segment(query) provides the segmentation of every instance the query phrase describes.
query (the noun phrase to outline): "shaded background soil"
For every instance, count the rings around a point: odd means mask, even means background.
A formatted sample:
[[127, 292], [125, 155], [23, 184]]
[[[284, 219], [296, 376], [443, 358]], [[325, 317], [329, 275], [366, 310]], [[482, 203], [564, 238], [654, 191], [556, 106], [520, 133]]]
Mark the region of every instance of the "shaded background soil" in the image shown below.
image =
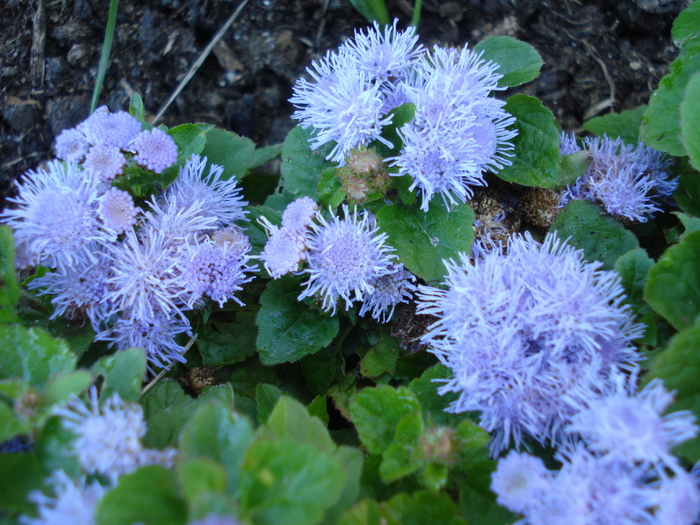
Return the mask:
[[[565, 130], [575, 132], [586, 118], [612, 111], [628, 110], [646, 102], [676, 54], [669, 36], [672, 20], [688, 2], [673, 0], [425, 0], [419, 32], [422, 44], [475, 44], [489, 35], [509, 35], [530, 43], [541, 53], [545, 62], [540, 78], [518, 90], [539, 97], [553, 112]], [[279, 143], [294, 125], [288, 100], [293, 84], [313, 59], [338, 45], [367, 23], [346, 0], [250, 0], [229, 30], [161, 120], [168, 126], [195, 121], [211, 123], [249, 137], [260, 145]], [[87, 118], [107, 17], [109, 0], [1, 0], [0, 46], [0, 196], [6, 195], [14, 178], [52, 157], [55, 135]], [[135, 91], [143, 97], [147, 113], [155, 114], [179, 83], [202, 50], [239, 4], [239, 0], [121, 0], [110, 64], [100, 102], [114, 111], [127, 108], [130, 97]], [[411, 19], [412, 1], [388, 0], [389, 11], [403, 29]]]

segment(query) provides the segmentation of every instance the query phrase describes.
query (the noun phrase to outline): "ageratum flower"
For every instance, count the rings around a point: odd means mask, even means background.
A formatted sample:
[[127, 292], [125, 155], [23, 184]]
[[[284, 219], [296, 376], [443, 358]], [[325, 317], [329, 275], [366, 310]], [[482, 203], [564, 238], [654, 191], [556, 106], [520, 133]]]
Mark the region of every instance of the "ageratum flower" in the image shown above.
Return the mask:
[[140, 165], [156, 173], [161, 173], [172, 165], [177, 161], [178, 149], [173, 139], [164, 131], [156, 128], [155, 128], [149, 131], [141, 131], [129, 145], [130, 150], [135, 153], [134, 160]]
[[107, 228], [111, 229], [117, 233], [122, 233], [132, 228], [136, 223], [136, 218], [140, 209], [135, 206], [132, 196], [128, 192], [112, 187], [99, 198], [98, 215]]
[[108, 342], [118, 350], [123, 350], [134, 347], [143, 349], [146, 353], [150, 371], [152, 365], [157, 368], [165, 368], [173, 362], [186, 362], [184, 356], [185, 348], [177, 342], [177, 337], [183, 333], [191, 336], [191, 328], [188, 320], [180, 314], [167, 315], [162, 312], [156, 312], [151, 316], [143, 317], [138, 316], [132, 311], [127, 311], [122, 313], [112, 326], [96, 334], [95, 340]]
[[107, 244], [115, 240], [116, 232], [101, 225], [97, 215], [98, 197], [97, 181], [85, 175], [76, 164], [53, 161], [44, 169], [28, 172], [23, 182], [18, 183], [18, 197], [7, 199], [18, 206], [14, 209], [7, 209], [0, 214], [0, 221], [13, 227], [16, 245], [24, 247], [26, 259], [38, 264], [54, 267], [73, 264], [75, 260], [83, 256], [90, 256], [95, 244]]
[[272, 278], [276, 279], [288, 273], [298, 271], [300, 265], [306, 258], [308, 248], [306, 244], [307, 236], [295, 229], [285, 227], [281, 228], [270, 223], [265, 217], [261, 217], [259, 221], [267, 231], [268, 239], [259, 257], [265, 268]]
[[205, 295], [209, 297], [222, 307], [227, 300], [232, 299], [241, 305], [244, 305], [234, 294], [242, 289], [243, 284], [251, 281], [253, 277], [246, 274], [256, 270], [255, 266], [248, 266], [250, 243], [247, 250], [243, 251], [228, 243], [222, 246], [214, 243], [211, 239], [206, 241], [189, 244], [185, 249], [186, 253], [182, 276], [184, 286], [190, 295], [186, 302], [188, 308], [194, 308], [195, 304]]
[[23, 515], [18, 520], [24, 525], [58, 525], [62, 524], [81, 525], [94, 525], [94, 513], [98, 504], [106, 490], [96, 480], [87, 485], [84, 479], [77, 483], [73, 480], [62, 470], [57, 470], [49, 477], [49, 481], [53, 488], [54, 497], [49, 497], [38, 491], [32, 491], [29, 495], [29, 500], [37, 506], [38, 517], [32, 518]]
[[108, 182], [122, 173], [126, 160], [124, 156], [118, 148], [113, 146], [97, 145], [91, 147], [88, 151], [84, 161], [83, 166], [87, 173], [102, 182]]
[[675, 190], [678, 184], [677, 179], [671, 178], [667, 172], [670, 162], [668, 157], [645, 146], [641, 142], [635, 146], [625, 143], [619, 138], [614, 140], [605, 136], [584, 139], [582, 147], [577, 145], [574, 135], [563, 133], [560, 148], [570, 153], [582, 150], [591, 151], [592, 161], [588, 171], [562, 193], [561, 206], [574, 199], [587, 199], [599, 203], [612, 215], [636, 222], [645, 222], [655, 213], [661, 210], [660, 206]]
[[298, 232], [306, 232], [309, 227], [319, 208], [316, 202], [309, 197], [301, 197], [288, 204], [282, 216], [282, 226]]
[[670, 451], [682, 443], [695, 437], [698, 432], [694, 417], [690, 411], [678, 411], [664, 416], [663, 414], [673, 401], [673, 395], [666, 390], [661, 380], [655, 379], [641, 391], [635, 395], [636, 374], [629, 380], [621, 378], [614, 391], [589, 403], [588, 407], [573, 417], [567, 432], [581, 435], [591, 450], [600, 454], [609, 454], [620, 460], [625, 460], [631, 463], [638, 462], [662, 463], [671, 468], [677, 467], [677, 461]]
[[247, 212], [242, 209], [248, 204], [241, 196], [241, 190], [237, 183], [235, 178], [222, 179], [224, 168], [217, 165], [211, 165], [208, 175], [204, 176], [208, 158], [193, 155], [181, 169], [177, 179], [172, 183], [164, 193], [161, 200], [171, 203], [178, 208], [189, 208], [197, 203], [201, 210], [201, 216], [214, 218], [218, 226], [230, 226], [236, 221], [245, 219]]
[[77, 126], [77, 130], [84, 134], [90, 145], [102, 145], [110, 147], [115, 147], [121, 150], [126, 150], [129, 143], [135, 139], [140, 133], [142, 128], [141, 123], [127, 112], [121, 111], [111, 114], [106, 106], [102, 106], [90, 115], [87, 119]]
[[398, 130], [404, 145], [398, 156], [386, 160], [399, 169], [395, 176], [409, 175], [414, 179], [411, 188], [420, 190], [422, 197], [421, 209], [425, 211], [434, 195], [439, 193], [445, 202], [464, 201], [473, 194], [471, 187], [485, 184], [482, 172], [486, 170], [497, 170], [511, 164], [513, 145], [509, 142], [517, 133], [507, 128], [516, 121], [502, 109], [505, 103], [489, 96], [493, 91], [504, 89], [497, 85], [502, 75], [497, 73], [498, 66], [492, 62], [487, 62], [466, 47], [460, 52], [453, 48], [436, 47], [418, 60], [411, 78], [403, 86], [407, 101], [416, 105], [415, 118]]
[[623, 305], [624, 292], [616, 273], [600, 270], [601, 262], [589, 263], [583, 259], [582, 252], [562, 243], [551, 233], [541, 245], [527, 235], [510, 237], [505, 256], [500, 246], [488, 243], [474, 245], [474, 262], [464, 255], [459, 263], [447, 261], [446, 289], [421, 286], [419, 292], [418, 312], [439, 317], [422, 339], [446, 366], [452, 368], [453, 376], [439, 389], [439, 393], [456, 392], [460, 396], [447, 410], [452, 412], [481, 411], [480, 425], [493, 435], [491, 450], [494, 455], [507, 447], [512, 439], [519, 446], [525, 434], [543, 443], [547, 440], [558, 442], [566, 437], [561, 426], [611, 386], [611, 375], [619, 370], [633, 370], [640, 357], [631, 341], [642, 334], [642, 326], [634, 324], [629, 308]]
[[67, 162], [81, 162], [84, 158], [89, 146], [87, 139], [84, 134], [76, 129], [71, 128], [62, 131], [56, 140], [55, 148], [57, 158]]
[[31, 281], [27, 286], [31, 289], [37, 289], [40, 295], [51, 295], [51, 302], [54, 307], [54, 311], [51, 317], [52, 321], [61, 315], [70, 319], [89, 319], [95, 331], [100, 331], [110, 316], [114, 306], [110, 298], [110, 289], [107, 282], [109, 277], [109, 262], [102, 251], [96, 249], [93, 260], [85, 256], [75, 259], [72, 264], [60, 267], [53, 272], [48, 273]]
[[90, 474], [98, 473], [108, 478], [113, 485], [121, 474], [129, 473], [148, 462], [171, 466], [175, 451], [171, 449], [166, 449], [155, 455], [150, 451], [144, 456], [145, 450], [141, 442], [147, 430], [142, 408], [138, 403], [125, 403], [115, 391], [100, 407], [96, 388], [92, 387], [89, 391], [89, 407], [75, 395], [63, 406], [55, 409], [54, 413], [63, 418], [63, 426], [76, 435], [73, 445], [74, 451], [83, 469]]
[[369, 312], [375, 320], [385, 323], [389, 321], [393, 315], [396, 305], [408, 302], [413, 295], [417, 288], [413, 283], [416, 278], [400, 264], [392, 262], [387, 267], [387, 273], [370, 281], [370, 285], [374, 286], [374, 291], [364, 299], [359, 315], [362, 316]]
[[338, 300], [342, 298], [345, 302], [345, 309], [350, 309], [354, 300], [362, 301], [366, 297], [374, 292], [375, 288], [371, 283], [376, 279], [389, 273], [389, 266], [394, 255], [388, 253], [394, 249], [385, 244], [387, 237], [386, 233], [379, 234], [375, 219], [366, 211], [359, 213], [356, 206], [352, 213], [343, 205], [343, 220], [331, 212], [330, 220], [326, 220], [319, 211], [316, 215], [316, 222], [312, 223], [313, 233], [308, 241], [307, 266], [303, 271], [310, 276], [304, 284], [305, 290], [299, 295], [299, 300], [316, 295], [322, 300], [322, 310], [335, 312]]

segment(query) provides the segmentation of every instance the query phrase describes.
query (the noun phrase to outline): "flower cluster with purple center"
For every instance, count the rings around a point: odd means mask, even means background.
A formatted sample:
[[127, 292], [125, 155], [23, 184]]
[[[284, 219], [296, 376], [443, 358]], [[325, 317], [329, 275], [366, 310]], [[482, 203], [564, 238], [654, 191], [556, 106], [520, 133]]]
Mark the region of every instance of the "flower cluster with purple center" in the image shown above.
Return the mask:
[[572, 200], [585, 199], [600, 203], [609, 214], [630, 222], [645, 222], [656, 212], [661, 210], [660, 205], [671, 196], [678, 186], [678, 179], [670, 177], [667, 171], [671, 164], [671, 159], [665, 155], [646, 146], [640, 142], [636, 145], [627, 144], [621, 139], [611, 139], [606, 136], [601, 137], [585, 138], [580, 146], [573, 134], [563, 133], [560, 148], [563, 155], [584, 151], [590, 152], [593, 161], [585, 174], [563, 192], [560, 199], [561, 207]]
[[[193, 156], [182, 167], [176, 180], [163, 193], [151, 197], [145, 210], [136, 207], [130, 194], [111, 185], [111, 181], [121, 170], [113, 160], [127, 150], [135, 152], [133, 161], [157, 173], [175, 164], [178, 156], [177, 146], [165, 131], [156, 129], [142, 133], [140, 123], [126, 112], [110, 114], [102, 108], [76, 128], [63, 133], [57, 141], [57, 154], [66, 161], [52, 161], [43, 169], [28, 173], [18, 187], [18, 197], [10, 200], [16, 207], [0, 213], [0, 220], [13, 228], [17, 250], [18, 267], [43, 265], [52, 268], [52, 272], [32, 280], [29, 287], [49, 295], [54, 306], [53, 318], [63, 316], [74, 319], [89, 319], [98, 339], [107, 341], [119, 350], [132, 347], [144, 348], [151, 366], [163, 367], [174, 361], [184, 362], [184, 347], [176, 341], [177, 334], [191, 334], [189, 321], [183, 312], [202, 306], [206, 297], [222, 305], [252, 279], [248, 274], [256, 268], [249, 265], [251, 244], [236, 222], [245, 219], [245, 205], [235, 179], [223, 179], [223, 167], [212, 165], [206, 175], [207, 159]], [[97, 163], [97, 148], [111, 148], [111, 153]]]
[[396, 305], [408, 302], [416, 288], [414, 284], [415, 277], [399, 263], [394, 261], [393, 248], [385, 244], [387, 234], [379, 234], [375, 219], [368, 211], [358, 212], [356, 206], [351, 213], [347, 206], [343, 205], [343, 219], [331, 212], [329, 220], [324, 217], [313, 200], [308, 197], [302, 197], [289, 204], [283, 213], [281, 226], [272, 225], [266, 218], [260, 219], [269, 237], [260, 258], [269, 274], [276, 279], [288, 273], [300, 273], [308, 275], [304, 291], [298, 296], [300, 301], [308, 297], [317, 297], [323, 310], [335, 314], [338, 302], [343, 299], [345, 310], [351, 309], [354, 301], [363, 301], [360, 316], [369, 312], [373, 318], [381, 322], [387, 322], [393, 314]]
[[600, 269], [601, 263], [584, 261], [583, 254], [549, 234], [541, 244], [527, 235], [511, 237], [506, 247], [493, 242], [475, 243], [472, 257], [447, 263], [446, 288], [419, 287], [418, 312], [438, 317], [422, 339], [454, 375], [440, 387], [439, 393], [457, 392], [458, 397], [447, 410], [453, 412], [479, 411], [480, 425], [492, 435], [490, 450], [495, 457], [512, 445], [519, 448], [533, 441], [558, 447], [556, 459], [563, 465], [559, 471], [548, 471], [541, 459], [513, 450], [500, 461], [491, 483], [500, 504], [526, 517], [521, 523], [533, 525], [583, 524], [623, 524], [692, 525], [700, 514], [700, 491], [696, 480], [684, 470], [670, 449], [698, 435], [694, 417], [688, 410], [663, 416], [673, 398], [657, 380], [636, 394], [639, 354], [632, 342], [643, 334], [643, 326], [634, 323], [617, 273]]
[[415, 118], [397, 130], [404, 144], [398, 155], [386, 159], [394, 169], [393, 176], [411, 175], [413, 181], [410, 189], [419, 191], [422, 197], [421, 209], [426, 211], [434, 195], [440, 194], [446, 203], [463, 202], [473, 194], [472, 187], [485, 185], [482, 171], [499, 169], [511, 163], [513, 145], [509, 142], [517, 133], [508, 128], [515, 120], [502, 109], [505, 103], [491, 96], [492, 92], [503, 89], [497, 85], [502, 76], [497, 73], [498, 65], [481, 59], [479, 55], [468, 49], [435, 47], [429, 51], [418, 45], [414, 27], [398, 32], [395, 21], [393, 26], [380, 30], [378, 25], [364, 33], [356, 32], [356, 36], [306, 69], [313, 80], [299, 79], [290, 100], [298, 109], [293, 115], [304, 128], [313, 128], [311, 147], [334, 144], [327, 158], [344, 166], [346, 156], [354, 149], [377, 142], [393, 148], [393, 144], [382, 135], [383, 129], [393, 121], [392, 110], [406, 103], [415, 104]]

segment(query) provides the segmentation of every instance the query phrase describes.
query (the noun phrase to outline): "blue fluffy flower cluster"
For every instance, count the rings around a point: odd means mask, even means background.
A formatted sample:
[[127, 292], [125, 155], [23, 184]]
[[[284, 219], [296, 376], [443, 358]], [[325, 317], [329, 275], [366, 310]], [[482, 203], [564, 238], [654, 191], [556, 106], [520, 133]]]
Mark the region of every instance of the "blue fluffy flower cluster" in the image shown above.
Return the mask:
[[688, 473], [671, 453], [672, 448], [695, 437], [698, 431], [694, 417], [688, 410], [662, 415], [673, 399], [659, 380], [652, 381], [641, 392], [635, 393], [636, 375], [615, 377], [615, 386], [607, 395], [592, 402], [574, 417], [564, 430], [572, 439], [557, 451], [556, 459], [563, 465], [559, 471], [548, 471], [541, 459], [513, 451], [500, 461], [492, 477], [492, 488], [498, 497], [498, 502], [513, 511], [523, 514], [530, 525], [584, 524], [589, 525], [610, 524], [693, 525], [700, 514], [700, 492], [697, 476]]
[[581, 151], [589, 151], [593, 160], [585, 174], [563, 192], [560, 203], [562, 206], [573, 199], [586, 199], [600, 203], [610, 215], [634, 222], [645, 222], [656, 212], [662, 209], [658, 206], [675, 191], [678, 185], [677, 179], [671, 178], [667, 171], [672, 163], [669, 157], [640, 143], [633, 145], [627, 144], [620, 138], [613, 140], [606, 136], [602, 137], [584, 138], [582, 145], [578, 144], [574, 135], [563, 133], [560, 148], [563, 154], [569, 154]]
[[491, 97], [503, 75], [497, 74], [498, 65], [483, 60], [469, 49], [435, 47], [429, 51], [418, 45], [414, 27], [400, 33], [395, 24], [382, 32], [377, 25], [365, 33], [357, 32], [354, 38], [313, 64], [307, 71], [314, 81], [302, 79], [297, 82], [291, 101], [298, 109], [292, 116], [301, 121], [304, 128], [313, 128], [312, 147], [317, 148], [325, 144], [334, 144], [327, 158], [343, 165], [348, 154], [357, 147], [378, 143], [393, 147], [381, 131], [394, 120], [392, 110], [406, 103], [415, 104], [415, 118], [397, 131], [404, 144], [398, 155], [387, 159], [395, 176], [409, 175], [413, 180], [410, 190], [419, 190], [422, 197], [421, 209], [427, 210], [431, 199], [439, 193], [446, 202], [464, 201], [473, 194], [472, 187], [484, 185], [483, 171], [499, 169], [510, 164], [512, 145], [509, 141], [517, 132], [507, 129], [515, 120], [503, 110], [504, 102]]
[[[160, 130], [140, 131], [140, 123], [124, 112], [110, 114], [105, 111], [96, 112], [82, 124], [59, 137], [57, 149], [66, 162], [52, 161], [43, 169], [28, 173], [18, 186], [19, 196], [11, 201], [17, 206], [0, 214], [0, 220], [13, 228], [20, 267], [43, 265], [55, 270], [31, 281], [29, 286], [51, 296], [54, 307], [53, 317], [63, 316], [74, 319], [89, 319], [96, 334], [96, 340], [105, 340], [118, 349], [137, 347], [145, 349], [151, 366], [163, 367], [173, 361], [184, 361], [184, 347], [176, 342], [176, 335], [184, 333], [191, 334], [189, 321], [183, 312], [203, 305], [205, 297], [221, 304], [235, 296], [255, 268], [249, 265], [250, 241], [236, 222], [245, 218], [245, 205], [235, 180], [222, 180], [223, 168], [213, 164], [205, 176], [207, 159], [194, 156], [181, 168], [178, 178], [162, 194], [151, 197], [144, 210], [137, 208], [130, 193], [112, 186], [110, 177], [90, 163], [91, 153], [102, 144], [121, 155], [122, 148], [135, 147], [134, 161], [154, 171], [171, 166], [177, 158], [177, 148], [168, 134]], [[81, 153], [80, 139], [90, 142], [86, 154]], [[70, 148], [66, 143], [74, 138], [75, 142]]]
[[557, 444], [565, 441], [563, 426], [577, 413], [610, 388], [613, 375], [620, 371], [632, 371], [640, 357], [631, 341], [643, 334], [642, 326], [634, 324], [630, 308], [623, 306], [624, 292], [616, 272], [601, 271], [599, 262], [587, 263], [581, 253], [549, 234], [542, 245], [527, 235], [511, 237], [504, 253], [502, 245], [486, 242], [473, 245], [473, 260], [463, 256], [461, 263], [447, 262], [446, 288], [420, 287], [418, 312], [439, 317], [422, 338], [434, 354], [453, 371], [454, 377], [441, 387], [440, 393], [455, 392], [460, 396], [448, 409], [454, 412], [480, 411], [480, 423], [492, 436], [491, 449], [494, 455], [506, 448], [512, 440], [518, 447], [526, 436], [543, 443], [549, 440]]
[[390, 319], [397, 304], [408, 302], [416, 288], [414, 284], [415, 277], [399, 263], [393, 261], [392, 248], [385, 244], [387, 234], [379, 234], [375, 219], [368, 211], [359, 212], [355, 207], [351, 213], [347, 206], [343, 206], [343, 219], [331, 212], [330, 220], [324, 217], [313, 200], [306, 196], [289, 204], [283, 214], [281, 226], [276, 226], [263, 218], [261, 222], [267, 231], [269, 239], [260, 257], [271, 276], [276, 279], [285, 274], [297, 272], [310, 276], [304, 283], [305, 289], [299, 296], [299, 300], [313, 296], [318, 298], [323, 310], [335, 313], [338, 302], [342, 298], [346, 310], [350, 309], [354, 301], [363, 301], [360, 316], [370, 312], [372, 317], [384, 323]]

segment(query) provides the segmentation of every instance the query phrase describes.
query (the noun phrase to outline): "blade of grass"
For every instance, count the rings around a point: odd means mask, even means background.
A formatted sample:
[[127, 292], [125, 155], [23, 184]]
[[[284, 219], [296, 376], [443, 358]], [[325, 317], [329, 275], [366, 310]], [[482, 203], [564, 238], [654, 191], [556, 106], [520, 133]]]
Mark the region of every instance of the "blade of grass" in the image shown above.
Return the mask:
[[110, 0], [110, 4], [107, 24], [105, 32], [105, 36], [103, 45], [91, 103], [90, 113], [94, 112], [97, 106], [99, 98], [103, 85], [106, 72], [109, 62], [112, 44], [115, 30], [118, 7], [119, 0]]
[[421, 16], [422, 6], [422, 0], [415, 0], [412, 19], [411, 25], [417, 29], [419, 25]]

